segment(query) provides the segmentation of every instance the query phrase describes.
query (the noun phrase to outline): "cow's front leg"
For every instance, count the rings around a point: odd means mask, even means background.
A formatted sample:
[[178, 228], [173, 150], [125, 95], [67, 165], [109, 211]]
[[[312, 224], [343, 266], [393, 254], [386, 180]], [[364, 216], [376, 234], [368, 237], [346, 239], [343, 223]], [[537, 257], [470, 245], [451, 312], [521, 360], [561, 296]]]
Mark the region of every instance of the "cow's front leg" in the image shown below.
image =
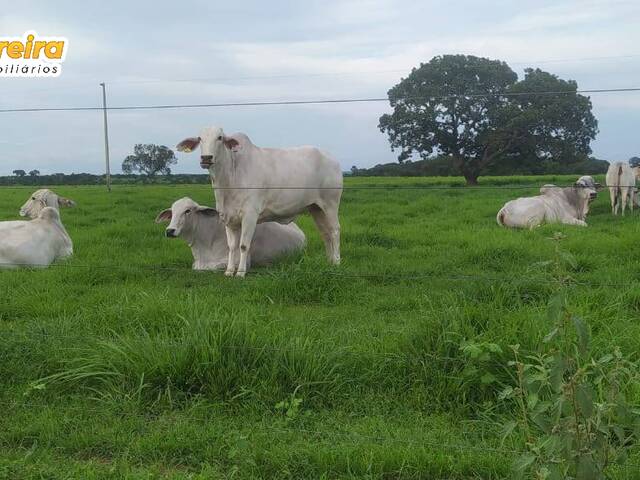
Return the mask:
[[244, 277], [247, 269], [247, 262], [250, 248], [256, 227], [258, 216], [257, 212], [247, 212], [242, 219], [242, 225], [240, 237], [240, 259], [236, 275], [240, 277]]
[[228, 250], [229, 250], [227, 263], [227, 267], [225, 273], [226, 276], [233, 276], [236, 270], [237, 264], [237, 255], [239, 246], [240, 232], [238, 229], [234, 229], [228, 226], [225, 227], [227, 238]]

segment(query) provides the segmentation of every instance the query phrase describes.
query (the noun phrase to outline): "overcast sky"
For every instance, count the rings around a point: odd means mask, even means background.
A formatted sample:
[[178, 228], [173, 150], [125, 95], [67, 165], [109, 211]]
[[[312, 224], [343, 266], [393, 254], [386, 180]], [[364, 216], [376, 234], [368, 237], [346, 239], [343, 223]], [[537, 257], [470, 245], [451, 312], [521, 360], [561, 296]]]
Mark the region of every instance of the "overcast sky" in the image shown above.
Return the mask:
[[[70, 43], [60, 78], [0, 78], [0, 107], [95, 106], [102, 102], [98, 82], [107, 81], [110, 106], [243, 101], [320, 99], [381, 96], [418, 64], [439, 54], [464, 53], [505, 60], [520, 76], [525, 66], [540, 67], [567, 79], [577, 79], [580, 89], [640, 87], [640, 1], [537, 0], [491, 1], [310, 0], [302, 1], [217, 1], [213, 0], [147, 1], [23, 1], [0, 10], [0, 36], [20, 36], [27, 30], [35, 30], [39, 35], [66, 36]], [[352, 164], [361, 167], [397, 160], [377, 126], [379, 116], [389, 108], [386, 103], [312, 106], [246, 107], [120, 112], [109, 112], [112, 171], [120, 172], [120, 164], [136, 143], [158, 143], [172, 147], [184, 137], [195, 135], [203, 125], [220, 125], [228, 132], [245, 131], [258, 146], [316, 145], [333, 153], [347, 170]], [[104, 164], [102, 112], [0, 113], [0, 176], [16, 169], [39, 169], [42, 173], [101, 172]], [[595, 156], [610, 160], [625, 160], [640, 153], [640, 92], [591, 95], [601, 130], [593, 146]], [[179, 154], [175, 172], [200, 172], [196, 155]]]

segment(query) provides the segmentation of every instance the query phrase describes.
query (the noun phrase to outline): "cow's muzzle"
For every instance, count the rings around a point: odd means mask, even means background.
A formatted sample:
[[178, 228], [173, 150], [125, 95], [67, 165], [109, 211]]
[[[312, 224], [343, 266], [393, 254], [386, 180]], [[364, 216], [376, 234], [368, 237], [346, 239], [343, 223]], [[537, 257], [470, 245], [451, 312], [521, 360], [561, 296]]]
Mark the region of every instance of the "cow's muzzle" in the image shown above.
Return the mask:
[[212, 164], [213, 164], [212, 159], [213, 161], [213, 155], [202, 155], [200, 158], [200, 166], [205, 169], [209, 169]]
[[173, 228], [167, 228], [165, 231], [165, 236], [169, 238], [174, 238], [178, 235], [176, 235], [176, 230]]

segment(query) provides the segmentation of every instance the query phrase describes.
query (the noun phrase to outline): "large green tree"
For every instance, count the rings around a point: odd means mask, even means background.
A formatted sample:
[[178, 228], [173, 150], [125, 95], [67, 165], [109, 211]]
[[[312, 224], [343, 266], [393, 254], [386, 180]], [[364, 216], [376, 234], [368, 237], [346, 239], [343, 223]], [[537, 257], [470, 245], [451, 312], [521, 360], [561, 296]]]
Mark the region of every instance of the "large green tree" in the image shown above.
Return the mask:
[[171, 172], [170, 166], [176, 164], [177, 160], [173, 151], [166, 146], [150, 144], [136, 144], [134, 147], [134, 153], [126, 157], [122, 164], [122, 171], [127, 174], [135, 172], [139, 172], [151, 177], [157, 174], [162, 174], [169, 175]]
[[[399, 158], [401, 162], [415, 155], [425, 159], [440, 154], [450, 158], [454, 166], [465, 178], [468, 185], [477, 184], [478, 177], [489, 167], [499, 162], [537, 161], [550, 159], [560, 162], [576, 161], [590, 153], [589, 143], [597, 132], [597, 123], [591, 112], [590, 100], [576, 93], [576, 82], [567, 82], [540, 70], [527, 70], [525, 78], [518, 83], [517, 76], [505, 62], [464, 55], [443, 55], [415, 69], [388, 92], [393, 113], [380, 116], [379, 128], [388, 135], [393, 150], [400, 149]], [[543, 95], [525, 95], [526, 92], [545, 92]]]
[[583, 161], [591, 152], [590, 143], [599, 131], [597, 121], [592, 112], [592, 105], [589, 98], [577, 93], [577, 83], [572, 80], [562, 80], [556, 76], [538, 69], [526, 69], [524, 79], [514, 84], [509, 90], [509, 104], [502, 129], [507, 132], [515, 133], [519, 140], [515, 146], [516, 155], [502, 161], [521, 162], [543, 162], [548, 165], [559, 164], [569, 164]]

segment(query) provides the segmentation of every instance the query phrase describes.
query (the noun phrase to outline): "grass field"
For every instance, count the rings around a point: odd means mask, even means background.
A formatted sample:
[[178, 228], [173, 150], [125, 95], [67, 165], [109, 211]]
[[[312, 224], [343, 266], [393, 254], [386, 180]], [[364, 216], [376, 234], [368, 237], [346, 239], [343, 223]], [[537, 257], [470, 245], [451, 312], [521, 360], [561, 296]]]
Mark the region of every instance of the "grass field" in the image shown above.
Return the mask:
[[[513, 453], [524, 445], [516, 434], [501, 444], [502, 412], [494, 385], [485, 385], [480, 376], [463, 374], [471, 360], [460, 347], [467, 342], [492, 342], [502, 347], [505, 365], [511, 343], [535, 353], [552, 326], [544, 312], [554, 288], [545, 262], [554, 257], [553, 232], [565, 233], [562, 248], [576, 256], [569, 296], [570, 308], [589, 322], [595, 351], [607, 351], [616, 345], [632, 357], [640, 347], [640, 219], [637, 214], [613, 218], [605, 191], [595, 200], [585, 228], [552, 225], [529, 231], [512, 231], [496, 226], [495, 214], [505, 201], [538, 191], [521, 185], [573, 182], [574, 177], [482, 178], [481, 188], [445, 189], [379, 188], [345, 190], [341, 211], [343, 265], [328, 267], [321, 242], [309, 216], [298, 219], [309, 240], [305, 252], [267, 269], [254, 270], [246, 279], [228, 279], [220, 273], [191, 271], [191, 253], [185, 242], [163, 238], [164, 225], [154, 224], [155, 214], [186, 194], [204, 205], [213, 203], [208, 185], [115, 187], [111, 195], [96, 187], [58, 187], [54, 190], [77, 201], [77, 208], [62, 211], [63, 220], [74, 242], [75, 256], [46, 270], [0, 271], [0, 478], [310, 478], [510, 478]], [[461, 184], [459, 179], [348, 178], [346, 186], [413, 186]], [[31, 191], [27, 188], [0, 189], [0, 219], [13, 219]], [[611, 478], [640, 478], [636, 468], [610, 470]], [[498, 363], [483, 367], [504, 378]], [[640, 464], [640, 450], [630, 458]]]

